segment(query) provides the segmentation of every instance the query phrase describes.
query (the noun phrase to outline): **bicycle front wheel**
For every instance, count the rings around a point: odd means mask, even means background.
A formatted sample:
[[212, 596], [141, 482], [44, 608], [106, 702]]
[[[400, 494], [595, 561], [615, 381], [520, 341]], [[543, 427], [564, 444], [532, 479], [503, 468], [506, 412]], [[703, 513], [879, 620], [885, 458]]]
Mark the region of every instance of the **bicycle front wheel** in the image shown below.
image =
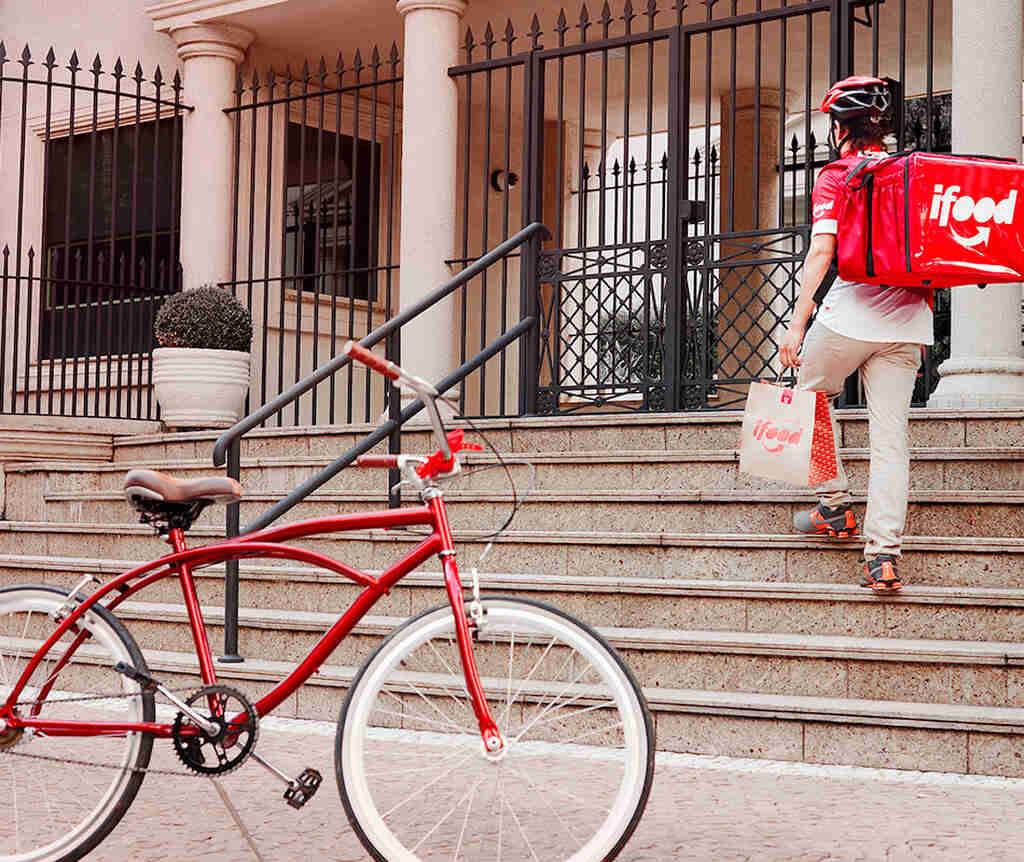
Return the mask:
[[585, 862], [614, 859], [635, 829], [645, 806], [653, 777], [655, 743], [651, 715], [638, 685], [615, 651], [592, 629], [557, 609], [520, 598], [483, 598], [483, 618], [474, 633], [474, 652], [491, 711], [507, 748], [496, 757], [485, 751], [464, 681], [451, 608], [447, 604], [407, 621], [376, 650], [355, 678], [341, 712], [336, 741], [336, 770], [340, 794], [351, 824], [372, 857], [383, 862], [531, 860]]
[[[100, 843], [122, 817], [138, 791], [151, 755], [153, 737], [134, 732], [108, 736], [56, 737], [9, 730], [0, 734], [0, 784], [4, 797], [4, 815], [0, 820], [0, 862], [48, 862], [80, 859]], [[146, 671], [145, 661], [130, 634], [110, 612], [97, 605], [50, 650], [18, 697], [18, 715], [55, 720], [135, 722], [154, 720], [154, 697], [111, 668], [121, 661]], [[0, 703], [4, 703], [34, 654], [56, 627], [53, 616], [67, 601], [66, 592], [40, 585], [0, 589]]]

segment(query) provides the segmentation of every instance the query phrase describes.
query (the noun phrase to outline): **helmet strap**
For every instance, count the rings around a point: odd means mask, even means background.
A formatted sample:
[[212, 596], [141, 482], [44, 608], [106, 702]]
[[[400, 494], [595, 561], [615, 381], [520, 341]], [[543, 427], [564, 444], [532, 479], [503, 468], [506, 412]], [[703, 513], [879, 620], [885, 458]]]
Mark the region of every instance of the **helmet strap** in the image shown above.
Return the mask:
[[835, 132], [836, 121], [830, 117], [829, 131], [827, 141], [832, 152], [836, 158], [842, 157], [842, 149], [853, 135], [847, 131], [842, 137], [837, 140]]

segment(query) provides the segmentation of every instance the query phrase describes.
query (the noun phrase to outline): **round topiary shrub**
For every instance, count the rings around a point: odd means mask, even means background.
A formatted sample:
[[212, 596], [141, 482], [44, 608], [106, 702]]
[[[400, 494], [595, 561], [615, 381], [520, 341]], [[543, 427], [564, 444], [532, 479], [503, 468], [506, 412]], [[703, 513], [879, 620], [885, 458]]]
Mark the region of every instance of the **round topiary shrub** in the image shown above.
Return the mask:
[[249, 352], [252, 339], [252, 321], [248, 310], [229, 292], [218, 287], [207, 285], [197, 289], [187, 290], [169, 297], [158, 312], [155, 323], [155, 336], [160, 346], [171, 348], [192, 348]]

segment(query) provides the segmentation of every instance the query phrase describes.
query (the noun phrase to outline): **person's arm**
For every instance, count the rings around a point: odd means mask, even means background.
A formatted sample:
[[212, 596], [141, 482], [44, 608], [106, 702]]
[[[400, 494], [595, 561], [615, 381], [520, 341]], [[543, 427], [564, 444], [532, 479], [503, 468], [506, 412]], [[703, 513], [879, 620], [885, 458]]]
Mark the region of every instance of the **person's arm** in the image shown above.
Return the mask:
[[813, 236], [803, 264], [800, 292], [794, 308], [791, 320], [780, 346], [780, 359], [784, 367], [799, 367], [801, 361], [798, 354], [803, 341], [807, 323], [815, 309], [813, 298], [828, 270], [836, 250], [836, 235], [827, 233], [820, 233]]

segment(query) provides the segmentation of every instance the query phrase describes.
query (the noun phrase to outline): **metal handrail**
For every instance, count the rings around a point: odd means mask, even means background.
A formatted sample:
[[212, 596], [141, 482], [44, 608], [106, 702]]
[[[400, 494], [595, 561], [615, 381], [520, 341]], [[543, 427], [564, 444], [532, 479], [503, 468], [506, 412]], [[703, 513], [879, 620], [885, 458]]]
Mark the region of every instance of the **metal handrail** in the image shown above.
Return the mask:
[[[534, 221], [467, 267], [452, 279], [418, 302], [410, 306], [378, 327], [358, 341], [361, 346], [370, 348], [411, 320], [433, 306], [511, 252], [539, 234], [542, 240], [550, 240], [551, 234], [542, 223]], [[225, 464], [229, 446], [249, 431], [293, 402], [303, 394], [350, 363], [349, 356], [336, 356], [265, 405], [249, 414], [219, 436], [213, 449], [213, 464], [219, 467]]]
[[[296, 505], [381, 441], [396, 433], [401, 426], [425, 407], [418, 398], [397, 415], [397, 403], [391, 405], [391, 418], [314, 476], [303, 483], [240, 531], [238, 503], [228, 505], [225, 533], [230, 537], [254, 532], [267, 526]], [[552, 239], [549, 230], [541, 223], [533, 222], [491, 250], [422, 300], [401, 312], [357, 342], [365, 348], [371, 347], [530, 240], [538, 242]], [[214, 446], [213, 461], [215, 466], [227, 465], [227, 474], [236, 479], [241, 475], [240, 439], [243, 435], [293, 402], [303, 394], [351, 362], [349, 355], [335, 357], [262, 407], [251, 413], [219, 436]], [[524, 314], [520, 321], [434, 386], [442, 394], [465, 379], [468, 375], [536, 326], [538, 318], [531, 314]], [[221, 662], [242, 662], [238, 652], [239, 571], [237, 559], [225, 563], [224, 636], [224, 653]]]

